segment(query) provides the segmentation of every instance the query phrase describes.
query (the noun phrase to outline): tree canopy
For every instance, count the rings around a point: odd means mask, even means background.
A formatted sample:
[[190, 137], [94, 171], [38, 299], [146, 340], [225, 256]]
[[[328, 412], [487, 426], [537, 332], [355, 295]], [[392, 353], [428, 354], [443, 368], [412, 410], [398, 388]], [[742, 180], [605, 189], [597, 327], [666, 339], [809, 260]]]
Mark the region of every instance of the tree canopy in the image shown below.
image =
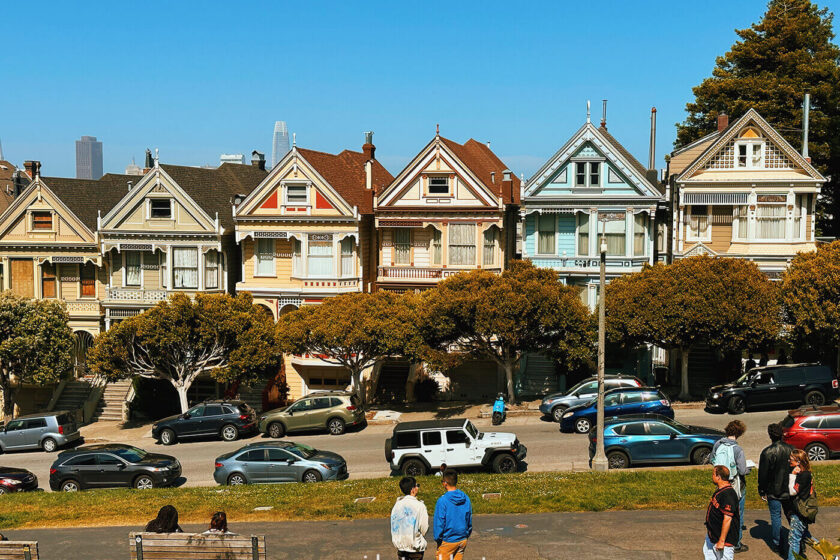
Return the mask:
[[526, 353], [533, 352], [549, 355], [572, 367], [590, 356], [592, 351], [592, 335], [588, 309], [583, 305], [575, 289], [561, 283], [556, 271], [536, 267], [529, 261], [516, 261], [500, 275], [480, 270], [458, 274], [439, 283], [437, 287], [422, 294], [420, 331], [426, 344], [433, 348], [443, 349], [453, 344], [464, 357], [491, 359], [505, 370], [508, 399], [515, 400], [513, 373], [515, 367]]
[[18, 297], [9, 292], [0, 293], [0, 389], [3, 393], [3, 414], [7, 419], [14, 415], [15, 393], [22, 383], [42, 385], [55, 382], [71, 370], [73, 363], [74, 336], [68, 325], [69, 318], [63, 304], [53, 300], [31, 300]]
[[833, 43], [833, 15], [808, 0], [771, 0], [762, 19], [748, 28], [735, 30], [739, 38], [728, 53], [718, 57], [711, 76], [692, 89], [696, 99], [686, 105], [688, 116], [677, 128], [675, 147], [680, 147], [716, 130], [716, 119], [719, 114], [727, 113], [732, 121], [753, 107], [796, 148], [800, 148], [802, 133], [802, 103], [805, 92], [810, 92], [812, 109], [810, 113], [809, 154], [819, 171], [834, 178], [823, 188], [821, 229], [826, 234], [838, 235], [840, 224], [829, 223], [827, 219], [840, 213], [837, 185], [840, 180], [840, 138], [836, 132], [840, 126], [840, 48]]
[[188, 408], [187, 391], [197, 377], [207, 372], [218, 381], [235, 381], [248, 382], [267, 375], [274, 375], [281, 362], [282, 354], [276, 340], [272, 316], [254, 304], [249, 293], [241, 293], [235, 297], [225, 294], [197, 294], [193, 299], [180, 292], [140, 315], [121, 321], [106, 332], [98, 336], [88, 356], [88, 366], [93, 372], [110, 379], [138, 376], [167, 380], [173, 385], [178, 393], [183, 412]]
[[641, 272], [613, 279], [606, 289], [606, 327], [609, 340], [655, 344], [665, 349], [680, 350], [682, 357], [681, 398], [689, 397], [688, 358], [691, 350], [698, 344], [707, 344], [718, 349], [737, 349], [762, 346], [777, 337], [781, 325], [778, 290], [754, 263], [744, 260], [702, 255], [679, 260], [670, 265], [659, 264], [645, 267]]

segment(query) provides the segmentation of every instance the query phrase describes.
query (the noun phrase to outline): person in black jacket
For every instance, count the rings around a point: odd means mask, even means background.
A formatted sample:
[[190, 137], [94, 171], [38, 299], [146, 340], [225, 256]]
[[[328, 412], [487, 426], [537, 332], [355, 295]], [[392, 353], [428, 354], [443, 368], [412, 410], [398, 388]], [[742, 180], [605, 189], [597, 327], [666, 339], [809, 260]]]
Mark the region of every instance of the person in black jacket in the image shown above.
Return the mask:
[[771, 549], [778, 554], [780, 550], [781, 518], [783, 506], [790, 498], [788, 490], [788, 476], [790, 472], [789, 459], [794, 448], [790, 445], [781, 441], [782, 437], [782, 428], [778, 423], [768, 425], [767, 431], [772, 443], [761, 452], [758, 471], [758, 492], [761, 498], [767, 502], [771, 521]]
[[789, 491], [792, 502], [789, 513], [789, 521], [790, 527], [788, 545], [788, 560], [795, 560], [794, 552], [801, 555], [805, 547], [805, 542], [811, 539], [807, 520], [800, 516], [795, 505], [795, 500], [806, 500], [813, 492], [813, 479], [807, 454], [802, 450], [794, 450], [790, 455], [790, 462], [791, 472], [788, 478], [789, 482]]
[[179, 533], [183, 532], [178, 523], [178, 513], [175, 507], [171, 505], [164, 505], [159, 511], [157, 517], [149, 522], [146, 526], [145, 531], [156, 533]]

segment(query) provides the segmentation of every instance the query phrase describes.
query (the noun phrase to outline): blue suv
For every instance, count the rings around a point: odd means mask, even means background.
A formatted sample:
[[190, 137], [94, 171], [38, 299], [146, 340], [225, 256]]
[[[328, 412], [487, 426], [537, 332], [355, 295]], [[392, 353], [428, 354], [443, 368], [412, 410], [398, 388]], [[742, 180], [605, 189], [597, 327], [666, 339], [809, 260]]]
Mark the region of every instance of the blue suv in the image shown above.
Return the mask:
[[[654, 413], [673, 419], [674, 412], [667, 397], [656, 388], [646, 387], [639, 388], [633, 387], [626, 387], [609, 390], [605, 392], [604, 405], [604, 414], [605, 418], [635, 414]], [[568, 408], [561, 418], [561, 432], [569, 432], [588, 433], [596, 421], [597, 411], [597, 398], [584, 404]]]
[[[605, 419], [604, 444], [609, 468], [615, 469], [625, 468], [637, 463], [684, 463], [703, 464], [707, 462], [714, 444], [724, 436], [724, 432], [711, 428], [685, 425], [666, 417], [654, 414], [644, 414]], [[590, 443], [589, 449], [590, 461], [594, 457], [597, 433], [594, 429], [589, 435]]]

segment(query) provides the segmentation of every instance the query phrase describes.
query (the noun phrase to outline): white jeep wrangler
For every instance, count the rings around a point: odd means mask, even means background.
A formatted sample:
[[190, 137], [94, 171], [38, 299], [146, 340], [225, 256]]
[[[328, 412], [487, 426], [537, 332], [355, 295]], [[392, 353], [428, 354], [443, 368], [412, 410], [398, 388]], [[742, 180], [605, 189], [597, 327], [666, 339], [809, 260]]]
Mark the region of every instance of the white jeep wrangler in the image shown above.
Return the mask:
[[393, 471], [400, 471], [406, 476], [420, 476], [428, 474], [445, 463], [447, 467], [470, 468], [486, 468], [498, 473], [512, 473], [518, 471], [519, 463], [525, 458], [527, 450], [512, 433], [480, 432], [468, 419], [452, 419], [450, 420], [407, 422], [400, 423], [395, 426], [392, 437], [386, 440], [385, 455]]

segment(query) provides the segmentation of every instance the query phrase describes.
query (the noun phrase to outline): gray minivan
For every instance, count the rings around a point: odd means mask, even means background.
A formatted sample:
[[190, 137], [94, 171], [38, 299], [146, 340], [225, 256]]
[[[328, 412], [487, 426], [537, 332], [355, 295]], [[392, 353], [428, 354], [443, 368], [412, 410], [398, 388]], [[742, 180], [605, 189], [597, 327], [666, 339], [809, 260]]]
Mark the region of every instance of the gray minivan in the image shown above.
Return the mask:
[[49, 452], [53, 452], [59, 447], [64, 446], [81, 439], [73, 413], [68, 411], [57, 411], [53, 412], [25, 415], [11, 420], [0, 429], [0, 452], [15, 450], [40, 449]]
[[[549, 416], [556, 422], [560, 422], [567, 408], [586, 403], [597, 397], [598, 387], [597, 377], [590, 377], [580, 382], [564, 393], [551, 394], [543, 398], [539, 410], [544, 414]], [[641, 381], [637, 377], [616, 375], [605, 375], [605, 391], [623, 387], [643, 387]]]

